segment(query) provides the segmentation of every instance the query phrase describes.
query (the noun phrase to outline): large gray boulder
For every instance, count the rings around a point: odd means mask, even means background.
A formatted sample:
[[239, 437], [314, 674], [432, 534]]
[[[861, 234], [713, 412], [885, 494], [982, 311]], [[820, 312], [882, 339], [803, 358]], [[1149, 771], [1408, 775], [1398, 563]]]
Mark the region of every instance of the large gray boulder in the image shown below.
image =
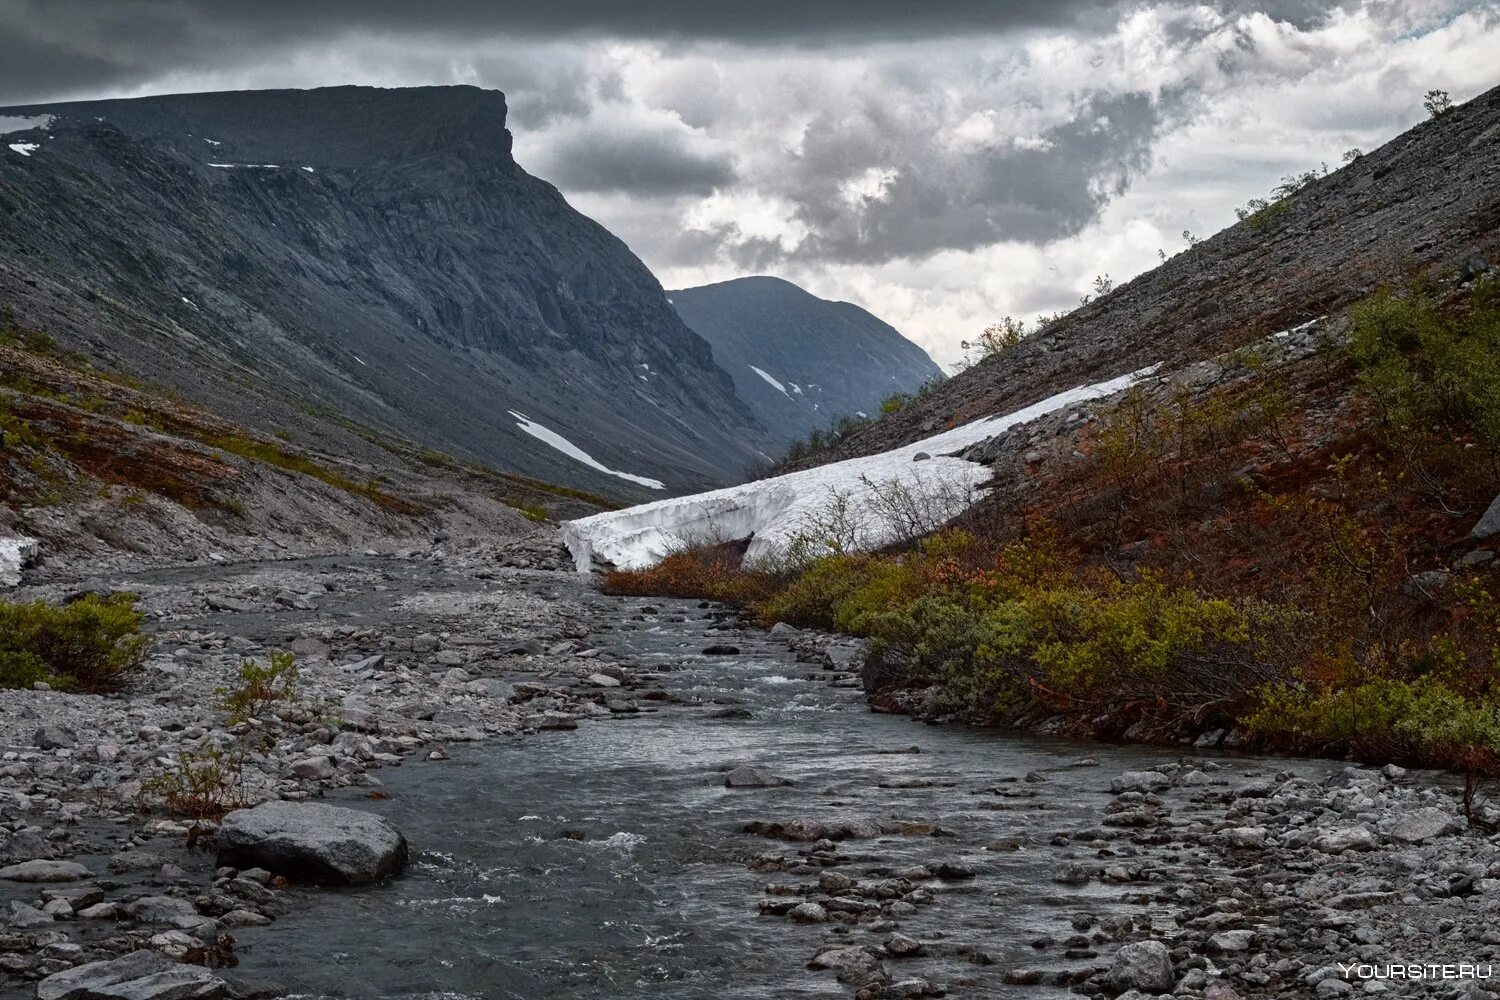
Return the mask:
[[35, 560], [39, 553], [39, 547], [36, 539], [25, 536], [0, 538], [0, 587], [14, 587], [20, 583], [22, 569]]
[[1497, 496], [1471, 531], [1471, 537], [1476, 540], [1486, 540], [1500, 535], [1500, 496]]
[[22, 862], [0, 868], [0, 879], [25, 883], [52, 883], [76, 881], [87, 878], [91, 875], [89, 869], [80, 864], [68, 861], [37, 859]]
[[222, 1000], [230, 995], [227, 984], [203, 967], [182, 965], [155, 951], [139, 950], [111, 960], [88, 963], [53, 975], [41, 981], [36, 988], [36, 1000]]
[[1154, 940], [1145, 940], [1124, 945], [1117, 953], [1108, 971], [1108, 982], [1118, 990], [1137, 989], [1152, 995], [1171, 991], [1175, 982], [1174, 970], [1168, 949], [1164, 943]]
[[402, 870], [408, 858], [406, 838], [388, 820], [367, 812], [324, 804], [275, 801], [227, 814], [218, 833], [218, 865], [241, 868], [262, 867], [294, 881], [339, 884], [363, 884], [376, 882]]

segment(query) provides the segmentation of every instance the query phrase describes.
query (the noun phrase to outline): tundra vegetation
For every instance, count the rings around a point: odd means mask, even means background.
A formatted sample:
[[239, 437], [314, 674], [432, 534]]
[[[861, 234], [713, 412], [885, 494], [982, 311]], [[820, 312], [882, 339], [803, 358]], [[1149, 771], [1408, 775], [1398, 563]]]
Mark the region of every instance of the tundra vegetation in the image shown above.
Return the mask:
[[1339, 333], [1306, 358], [1277, 364], [1248, 349], [1227, 358], [1226, 376], [1207, 388], [1136, 389], [1113, 402], [1083, 433], [1076, 460], [1060, 463], [1020, 494], [999, 488], [952, 524], [875, 553], [856, 552], [830, 538], [810, 537], [776, 564], [744, 566], [734, 545], [687, 546], [648, 571], [612, 573], [606, 585], [613, 592], [705, 597], [742, 604], [764, 620], [867, 636], [882, 661], [899, 665], [900, 686], [942, 711], [980, 722], [1026, 723], [1059, 716], [1097, 735], [1173, 739], [1236, 726], [1263, 747], [1458, 767], [1474, 773], [1500, 771], [1500, 571], [1470, 530], [1500, 489], [1500, 291], [1482, 282], [1446, 296], [1422, 287], [1381, 291], [1328, 326]]

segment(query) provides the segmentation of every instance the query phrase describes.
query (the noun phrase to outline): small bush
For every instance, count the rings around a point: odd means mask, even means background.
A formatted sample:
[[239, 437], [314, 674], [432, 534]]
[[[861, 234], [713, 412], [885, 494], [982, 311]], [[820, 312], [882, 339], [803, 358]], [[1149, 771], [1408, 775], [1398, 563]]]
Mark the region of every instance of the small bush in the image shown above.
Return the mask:
[[91, 594], [69, 605], [60, 606], [41, 601], [28, 604], [0, 604], [0, 683], [7, 687], [24, 686], [41, 679], [61, 689], [94, 692], [113, 690], [124, 676], [142, 664], [152, 640], [139, 631], [144, 616], [136, 609], [134, 594], [115, 594], [105, 597]]
[[240, 683], [237, 687], [215, 689], [218, 700], [217, 707], [228, 714], [232, 725], [260, 718], [277, 705], [296, 705], [301, 703], [296, 689], [300, 673], [292, 653], [273, 650], [265, 666], [252, 659], [243, 660], [238, 671]]
[[1443, 117], [1452, 111], [1454, 107], [1451, 97], [1447, 91], [1439, 89], [1432, 89], [1425, 94], [1423, 104], [1424, 108], [1429, 114], [1431, 118], [1436, 119]]
[[158, 796], [172, 815], [186, 819], [218, 821], [226, 814], [249, 804], [244, 791], [245, 754], [241, 746], [227, 750], [210, 747], [195, 751], [180, 751], [170, 763], [142, 780], [142, 794]]

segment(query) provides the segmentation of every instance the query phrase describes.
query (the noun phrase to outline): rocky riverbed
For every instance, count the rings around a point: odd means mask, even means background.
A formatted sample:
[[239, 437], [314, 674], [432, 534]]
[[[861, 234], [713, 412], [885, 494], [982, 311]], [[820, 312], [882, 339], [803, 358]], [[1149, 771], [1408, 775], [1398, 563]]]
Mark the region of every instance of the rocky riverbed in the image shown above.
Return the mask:
[[[35, 584], [21, 595], [62, 599], [85, 590], [119, 587], [139, 593], [158, 644], [138, 682], [118, 698], [9, 691], [0, 700], [0, 962], [6, 996], [580, 997], [1057, 996], [1320, 997], [1369, 992], [1439, 996], [1491, 996], [1467, 967], [1486, 974], [1499, 946], [1500, 866], [1494, 838], [1463, 823], [1454, 784], [1433, 775], [1000, 736], [868, 713], [858, 682], [859, 648], [824, 636], [744, 627], [723, 610], [692, 602], [606, 599], [576, 575], [547, 568], [548, 552], [438, 547], [357, 556], [110, 572]], [[276, 649], [298, 653], [300, 706], [266, 725], [270, 748], [245, 766], [245, 798], [333, 804], [379, 816], [404, 832], [412, 853], [403, 874], [372, 889], [312, 889], [244, 859], [219, 867], [213, 828], [165, 816], [149, 779], [184, 755], [235, 747], [240, 737], [215, 704], [242, 661]]]

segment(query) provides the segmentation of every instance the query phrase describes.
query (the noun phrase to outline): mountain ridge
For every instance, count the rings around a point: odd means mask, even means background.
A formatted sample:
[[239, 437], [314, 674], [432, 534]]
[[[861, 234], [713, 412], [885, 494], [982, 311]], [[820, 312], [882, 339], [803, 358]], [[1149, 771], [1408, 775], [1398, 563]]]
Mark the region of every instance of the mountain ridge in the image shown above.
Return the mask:
[[[33, 144], [28, 154], [0, 149], [0, 300], [11, 303], [21, 323], [253, 425], [303, 436], [324, 447], [358, 453], [363, 446], [338, 425], [346, 417], [514, 472], [631, 499], [659, 492], [598, 470], [598, 465], [663, 482], [668, 491], [700, 489], [733, 480], [764, 460], [769, 441], [702, 340], [677, 318], [656, 279], [616, 236], [572, 208], [554, 186], [528, 175], [511, 157], [503, 94], [471, 88], [395, 90], [349, 87], [306, 91], [249, 91], [5, 108], [1, 116], [53, 116], [44, 127], [5, 136], [8, 143]], [[597, 460], [591, 466], [525, 431], [516, 410]]]
[[911, 394], [928, 382], [942, 379], [943, 373], [922, 348], [859, 305], [823, 299], [784, 279], [771, 276], [747, 276], [666, 293], [683, 320], [713, 346], [715, 358], [735, 382], [736, 391], [782, 444], [788, 444], [834, 425], [842, 418], [872, 416], [888, 396]]

